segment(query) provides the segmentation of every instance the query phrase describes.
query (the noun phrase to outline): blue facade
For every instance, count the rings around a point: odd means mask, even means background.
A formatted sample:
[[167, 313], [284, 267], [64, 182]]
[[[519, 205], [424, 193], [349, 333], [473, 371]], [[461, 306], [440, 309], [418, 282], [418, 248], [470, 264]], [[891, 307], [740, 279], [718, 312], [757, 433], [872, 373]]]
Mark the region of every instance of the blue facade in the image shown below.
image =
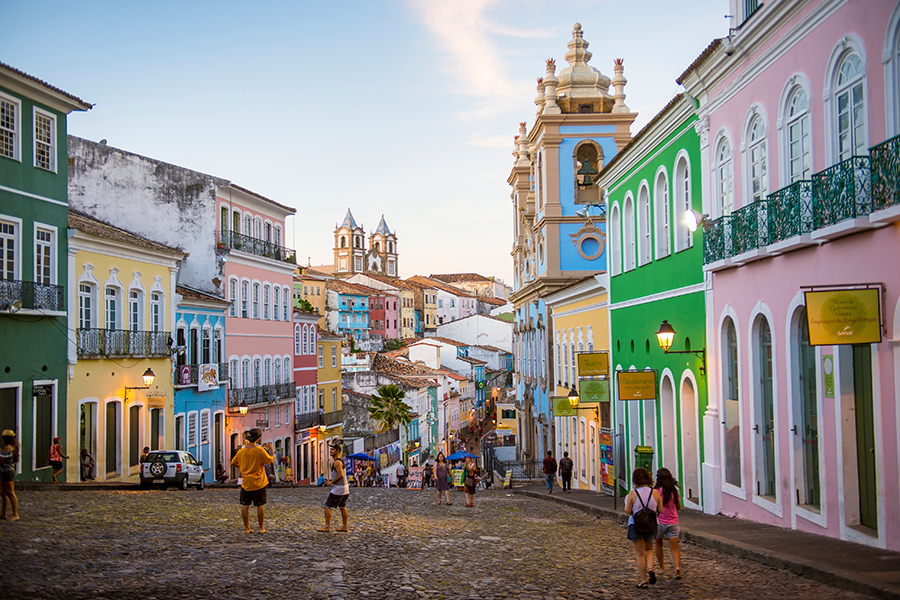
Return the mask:
[[338, 334], [343, 335], [351, 334], [355, 340], [359, 340], [363, 332], [369, 330], [369, 303], [368, 296], [360, 294], [339, 293], [339, 311]]

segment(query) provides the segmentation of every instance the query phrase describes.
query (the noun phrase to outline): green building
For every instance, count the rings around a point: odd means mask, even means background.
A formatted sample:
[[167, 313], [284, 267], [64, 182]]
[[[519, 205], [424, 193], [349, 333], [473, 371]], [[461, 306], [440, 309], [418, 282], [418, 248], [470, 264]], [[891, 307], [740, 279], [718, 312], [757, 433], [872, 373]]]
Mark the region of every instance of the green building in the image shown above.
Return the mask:
[[11, 429], [17, 433], [22, 449], [18, 477], [23, 480], [51, 480], [51, 469], [46, 464], [52, 438], [65, 432], [68, 339], [74, 339], [74, 332], [67, 329], [67, 295], [75, 292], [66, 288], [68, 256], [67, 235], [68, 210], [67, 195], [67, 115], [74, 110], [89, 110], [91, 105], [63, 91], [0, 62], [0, 430]]
[[[707, 382], [705, 374], [705, 356], [697, 351], [705, 349], [705, 296], [702, 235], [687, 228], [685, 218], [691, 210], [702, 213], [701, 173], [699, 136], [695, 129], [696, 118], [694, 100], [679, 94], [605, 166], [598, 177], [605, 192], [609, 227], [610, 271], [609, 297], [611, 369], [643, 371], [649, 369], [656, 372], [656, 399], [621, 401], [616, 393], [614, 422], [617, 481], [625, 490], [630, 488], [630, 473], [636, 465], [636, 446], [653, 448], [652, 471], [666, 466], [680, 483], [686, 506], [701, 507], [703, 446], [702, 417], [707, 405]], [[664, 320], [675, 330], [674, 341], [666, 354], [656, 336]]]

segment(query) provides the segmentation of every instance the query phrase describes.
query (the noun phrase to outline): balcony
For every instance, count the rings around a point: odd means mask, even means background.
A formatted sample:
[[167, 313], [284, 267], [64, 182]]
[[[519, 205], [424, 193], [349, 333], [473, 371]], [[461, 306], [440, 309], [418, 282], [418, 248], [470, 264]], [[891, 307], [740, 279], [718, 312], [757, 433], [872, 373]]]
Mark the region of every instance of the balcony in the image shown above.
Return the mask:
[[870, 153], [871, 185], [873, 210], [881, 210], [895, 206], [900, 205], [900, 136], [897, 136], [871, 148]]
[[295, 433], [321, 425], [324, 425], [324, 414], [321, 419], [318, 412], [311, 412], [307, 413], [303, 413], [295, 415], [294, 428]]
[[294, 398], [296, 391], [294, 383], [288, 382], [286, 383], [265, 385], [261, 386], [241, 388], [229, 388], [229, 408], [234, 409], [240, 408], [242, 405], [247, 406], [270, 403], [287, 398]]
[[799, 180], [770, 194], [767, 199], [768, 221], [768, 244], [774, 244], [802, 234], [809, 234], [813, 229], [812, 192], [812, 180]]
[[64, 312], [66, 308], [65, 299], [65, 290], [63, 286], [37, 283], [28, 281], [10, 280], [0, 280], [0, 307], [9, 302], [22, 301], [22, 309]]
[[[199, 379], [199, 364], [193, 364], [191, 365], [177, 365], [175, 368], [175, 388], [189, 387], [198, 385]], [[219, 384], [229, 382], [229, 367], [228, 363], [218, 363], [218, 378]], [[184, 368], [189, 366], [189, 379], [182, 376], [188, 371]]]
[[813, 197], [813, 216], [814, 228], [818, 230], [846, 220], [868, 215], [871, 211], [871, 177], [869, 156], [854, 156], [812, 176]]
[[763, 200], [759, 200], [734, 211], [731, 216], [729, 229], [731, 245], [731, 253], [734, 257], [766, 246], [767, 236], [767, 202]]
[[165, 331], [142, 331], [99, 329], [78, 329], [77, 334], [77, 352], [79, 358], [133, 357], [138, 358], [170, 358], [170, 333]]
[[708, 264], [723, 260], [729, 256], [728, 251], [730, 249], [726, 243], [726, 234], [731, 216], [725, 216], [711, 221], [703, 236], [704, 250], [704, 264]]
[[217, 234], [217, 247], [220, 249], [233, 249], [277, 260], [288, 263], [296, 264], [296, 254], [295, 250], [276, 245], [273, 243], [260, 239], [229, 231], [219, 231]]

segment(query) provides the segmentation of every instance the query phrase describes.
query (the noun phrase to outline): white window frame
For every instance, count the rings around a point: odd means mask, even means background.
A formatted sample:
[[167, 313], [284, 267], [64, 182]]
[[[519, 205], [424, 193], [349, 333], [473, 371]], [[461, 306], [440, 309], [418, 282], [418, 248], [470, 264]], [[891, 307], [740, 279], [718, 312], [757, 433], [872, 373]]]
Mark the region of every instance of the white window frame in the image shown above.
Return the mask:
[[279, 316], [280, 311], [279, 310], [281, 302], [281, 287], [277, 285], [273, 285], [273, 307], [272, 316], [273, 320], [281, 320]]
[[240, 318], [250, 318], [250, 293], [251, 285], [249, 279], [243, 279], [241, 282], [241, 309]]
[[187, 413], [186, 426], [186, 431], [185, 444], [187, 449], [196, 448], [198, 439], [198, 411], [192, 411]]
[[[97, 322], [96, 319], [97, 309], [96, 305], [97, 287], [95, 284], [85, 281], [79, 281], [77, 294], [78, 300], [78, 329], [96, 329]], [[85, 308], [87, 308], [87, 323], [85, 323]], [[82, 289], [83, 286], [88, 289]], [[84, 305], [87, 300], [87, 306]]]
[[11, 133], [12, 141], [12, 156], [5, 154], [0, 154], [1, 157], [21, 162], [21, 115], [22, 105], [21, 100], [0, 91], [0, 101], [6, 102], [14, 106], [14, 113], [12, 121], [12, 129], [3, 127], [3, 131], [7, 131]]
[[[108, 281], [103, 288], [104, 292], [103, 296], [104, 300], [103, 306], [104, 314], [104, 328], [107, 329], [119, 330], [123, 329], [122, 299], [122, 288], [111, 284]], [[110, 319], [110, 299], [115, 300], [115, 305], [112, 322]], [[112, 296], [108, 293], [111, 289], [113, 292]]]
[[717, 218], [730, 215], [734, 209], [734, 151], [732, 142], [727, 135], [722, 134], [717, 141], [715, 148], [715, 169]]
[[319, 343], [318, 348], [318, 368], [320, 369], [324, 368], [324, 345]]
[[229, 299], [231, 302], [229, 309], [228, 315], [232, 317], [237, 316], [237, 305], [239, 301], [238, 292], [240, 284], [236, 277], [229, 277]]
[[621, 211], [618, 203], [613, 203], [611, 210], [611, 224], [610, 229], [609, 252], [610, 270], [613, 276], [621, 274], [623, 261], [622, 260], [623, 252], [621, 246]]
[[[788, 79], [782, 92], [779, 117], [776, 126], [778, 131], [780, 166], [779, 170], [781, 187], [789, 185], [799, 180], [810, 180], [813, 171], [812, 120], [813, 106], [811, 102], [811, 86], [805, 76], [801, 73], [797, 73]], [[801, 164], [804, 162], [802, 158], [805, 153], [808, 167], [805, 178], [802, 172], [800, 177], [795, 177], [791, 170], [792, 164], [792, 149], [791, 138], [792, 128], [799, 125], [802, 133], [805, 129], [806, 135], [801, 137], [800, 145], [801, 153]], [[790, 115], [794, 100], [801, 91], [806, 97], [806, 108], [794, 115]]]
[[656, 250], [656, 260], [669, 256], [671, 252], [671, 215], [669, 195], [668, 175], [664, 166], [659, 166], [654, 178], [654, 192], [653, 196]]
[[[691, 248], [693, 244], [692, 233], [688, 228], [685, 219], [687, 211], [692, 209], [691, 180], [691, 167], [689, 158], [685, 150], [681, 150], [676, 157], [673, 171], [674, 189], [675, 219], [676, 244], [675, 253]], [[683, 163], [684, 173], [679, 172]]]
[[[53, 173], [57, 173], [57, 118], [55, 114], [35, 106], [33, 109], [33, 162], [33, 166]], [[49, 134], [50, 140], [48, 145], [49, 163], [48, 167], [38, 163], [39, 145], [46, 143], [38, 140], [38, 132], [37, 130], [39, 118], [44, 118], [50, 121], [49, 126], [50, 130]]]
[[149, 330], [156, 332], [163, 331], [164, 324], [163, 303], [163, 296], [161, 292], [153, 290], [151, 290], [149, 303], [150, 311], [150, 315]]
[[[19, 281], [21, 277], [22, 245], [22, 219], [0, 214], [0, 221], [13, 226], [14, 230], [12, 235], [0, 233], [1, 238], [12, 240], [14, 244], [13, 267], [13, 271], [11, 279]], [[0, 251], [0, 277], [2, 277], [6, 267], [6, 260]]]
[[263, 300], [262, 303], [262, 319], [266, 320], [270, 320], [271, 287], [268, 283], [264, 283], [262, 287]]
[[210, 409], [204, 409], [200, 411], [199, 418], [199, 434], [198, 439], [199, 445], [208, 444], [210, 441]]
[[638, 266], [642, 266], [651, 262], [652, 258], [652, 228], [651, 207], [649, 186], [646, 180], [643, 180], [639, 187], [637, 207], [638, 235], [637, 249], [638, 251]]
[[331, 349], [331, 364], [332, 368], [336, 368], [337, 366], [337, 346], [332, 344]]
[[295, 355], [301, 355], [302, 353], [301, 339], [302, 333], [301, 334], [302, 329], [300, 324], [295, 324], [294, 329], [294, 351]]
[[623, 215], [623, 238], [624, 258], [623, 271], [627, 272], [635, 269], [636, 264], [635, 257], [636, 250], [635, 237], [636, 233], [635, 224], [635, 213], [634, 200], [630, 191], [625, 195]]
[[[745, 175], [743, 184], [745, 203], [741, 206], [747, 206], [758, 200], [765, 200], [769, 192], [768, 139], [768, 129], [766, 116], [762, 108], [758, 105], [753, 105], [747, 119], [744, 131], [744, 140], [742, 144], [743, 162]], [[754, 193], [754, 186], [758, 181], [758, 191]], [[758, 165], [755, 174], [754, 169]]]
[[[57, 227], [41, 223], [34, 222], [34, 282], [46, 285], [57, 285]], [[48, 251], [49, 272], [48, 281], [42, 281], [40, 274], [43, 266], [41, 263], [42, 251], [45, 247]], [[38, 234], [48, 234], [50, 239], [46, 241], [38, 239]]]

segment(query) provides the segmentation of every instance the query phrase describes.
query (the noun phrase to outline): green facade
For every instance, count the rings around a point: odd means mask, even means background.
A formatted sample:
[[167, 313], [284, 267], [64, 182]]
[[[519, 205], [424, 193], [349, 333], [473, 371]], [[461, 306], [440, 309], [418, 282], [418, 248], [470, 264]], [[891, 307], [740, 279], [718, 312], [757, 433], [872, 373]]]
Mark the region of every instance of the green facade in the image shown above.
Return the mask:
[[[67, 318], [68, 287], [67, 232], [67, 113], [73, 109], [85, 110], [89, 106], [50, 87], [0, 69], [0, 99], [14, 105], [17, 138], [15, 158], [0, 155], [0, 211], [6, 266], [0, 277], [0, 310], [0, 335], [0, 429], [14, 429], [21, 445], [19, 481], [51, 480], [51, 470], [46, 464], [53, 436], [64, 436], [66, 419], [68, 323]], [[35, 165], [35, 108], [53, 117], [52, 169]], [[38, 242], [51, 246], [41, 262], [48, 267], [49, 281], [37, 272]], [[21, 301], [21, 308], [13, 312], [7, 304], [12, 301]]]
[[[653, 468], [667, 467], [682, 484], [682, 494], [701, 501], [703, 451], [702, 418], [707, 406], [707, 382], [702, 359], [694, 354], [666, 354], [657, 342], [656, 332], [665, 318], [677, 331], [670, 351], [705, 348], [705, 305], [702, 232], [684, 233], [693, 237], [693, 245], [678, 251], [675, 227], [683, 227], [683, 212], [676, 212], [676, 202], [684, 202], [684, 193], [676, 193], [676, 186], [687, 183], [692, 209], [702, 214], [702, 194], [700, 174], [700, 141], [694, 127], [697, 118], [686, 98], [674, 100], [601, 174], [601, 185], [608, 190], [607, 205], [608, 220], [617, 206], [622, 230], [617, 239], [612, 233], [613, 252], [624, 258], [625, 200], [632, 197], [634, 237], [634, 268], [624, 269], [610, 271], [610, 341], [612, 368], [643, 370], [649, 368], [657, 371], [657, 401], [615, 401], [616, 457], [617, 477], [624, 491], [630, 488], [630, 475], [635, 466], [635, 446], [653, 446]], [[640, 257], [641, 225], [639, 201], [643, 184], [647, 186], [650, 212], [650, 254], [643, 262]], [[658, 254], [664, 236], [658, 223], [665, 222], [659, 205], [663, 196], [659, 175], [664, 174], [669, 211], [669, 252], [665, 257]], [[688, 169], [679, 173], [678, 163], [685, 159]]]

